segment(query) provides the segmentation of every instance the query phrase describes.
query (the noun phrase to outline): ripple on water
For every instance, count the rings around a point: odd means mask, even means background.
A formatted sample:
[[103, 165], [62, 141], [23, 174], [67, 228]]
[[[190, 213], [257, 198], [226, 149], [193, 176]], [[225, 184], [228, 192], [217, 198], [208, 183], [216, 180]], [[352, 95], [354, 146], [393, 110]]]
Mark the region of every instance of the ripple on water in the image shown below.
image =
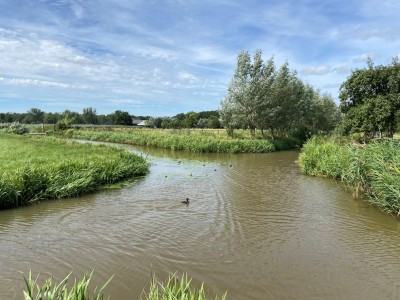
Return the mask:
[[[221, 293], [228, 289], [228, 299], [393, 299], [400, 291], [398, 280], [400, 273], [398, 246], [400, 242], [398, 221], [371, 207], [362, 200], [355, 200], [334, 181], [300, 175], [294, 162], [297, 156], [296, 152], [248, 155], [192, 155], [185, 157], [176, 152], [169, 158], [152, 157], [153, 163], [150, 174], [127, 187], [107, 190], [85, 197], [42, 203], [30, 207], [0, 212], [0, 299], [20, 299], [23, 284], [21, 274], [31, 270], [61, 279], [73, 270], [76, 275], [95, 269], [94, 283], [100, 285], [115, 273], [115, 277], [108, 289], [113, 299], [135, 299], [149, 283], [152, 271], [162, 278], [176, 271], [189, 273], [196, 282], [204, 281], [208, 287]], [[189, 206], [181, 203], [187, 197], [191, 199]]]

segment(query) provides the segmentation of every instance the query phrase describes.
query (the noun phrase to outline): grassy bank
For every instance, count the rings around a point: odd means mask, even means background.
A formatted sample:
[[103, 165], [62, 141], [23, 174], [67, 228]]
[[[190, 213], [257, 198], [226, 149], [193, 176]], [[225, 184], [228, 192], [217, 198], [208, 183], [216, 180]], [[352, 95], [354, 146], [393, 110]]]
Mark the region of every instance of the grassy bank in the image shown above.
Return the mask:
[[352, 191], [356, 198], [361, 192], [368, 197], [370, 203], [379, 207], [386, 212], [397, 214], [400, 212], [400, 145], [398, 141], [394, 140], [382, 140], [373, 142], [367, 145], [354, 144], [343, 138], [327, 138], [315, 137], [305, 144], [299, 158], [299, 162], [302, 172], [309, 175], [318, 176], [326, 176], [342, 180]]
[[[104, 290], [111, 280], [112, 276], [100, 289], [95, 288], [93, 292], [90, 292], [89, 285], [93, 274], [93, 270], [90, 274], [85, 273], [83, 277], [80, 281], [75, 280], [74, 284], [68, 288], [68, 283], [69, 275], [59, 283], [54, 282], [52, 278], [47, 279], [43, 285], [38, 284], [38, 278], [33, 278], [31, 273], [25, 278], [26, 288], [23, 292], [26, 300], [37, 300], [41, 299], [56, 300], [100, 300], [104, 299]], [[180, 278], [175, 274], [168, 277], [166, 283], [159, 281], [153, 277], [148, 291], [143, 293], [140, 299], [145, 300], [204, 300], [209, 299], [222, 300], [226, 299], [226, 293], [220, 299], [217, 295], [215, 298], [207, 297], [203, 284], [198, 288], [192, 284], [192, 279], [185, 274]]]
[[148, 163], [142, 158], [122, 150], [110, 147], [66, 142], [57, 138], [22, 136], [7, 134], [0, 134], [0, 209], [15, 207], [43, 199], [52, 199], [82, 195], [92, 192], [102, 185], [118, 182], [126, 178], [145, 174], [148, 170]]
[[182, 150], [201, 153], [210, 153], [214, 152], [227, 153], [260, 153], [273, 152], [279, 150], [293, 149], [300, 143], [296, 140], [288, 138], [274, 139], [252, 139], [240, 136], [236, 138], [230, 138], [223, 132], [208, 130], [159, 130], [147, 129], [103, 131], [79, 129], [81, 130], [68, 130], [66, 133], [67, 137], [72, 138], [136, 145], [158, 147], [174, 150]]

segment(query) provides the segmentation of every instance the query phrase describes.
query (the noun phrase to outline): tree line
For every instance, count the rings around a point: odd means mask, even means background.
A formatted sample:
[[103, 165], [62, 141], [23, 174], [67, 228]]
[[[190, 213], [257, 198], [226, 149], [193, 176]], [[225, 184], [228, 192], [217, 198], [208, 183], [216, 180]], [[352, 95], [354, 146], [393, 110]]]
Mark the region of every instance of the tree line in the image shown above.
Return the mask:
[[219, 113], [217, 110], [211, 111], [180, 113], [172, 117], [162, 117], [140, 116], [131, 115], [129, 112], [118, 110], [108, 115], [97, 114], [96, 109], [91, 107], [83, 109], [82, 113], [66, 110], [60, 113], [45, 112], [37, 108], [31, 108], [25, 113], [0, 113], [0, 123], [9, 123], [18, 122], [24, 124], [57, 124], [61, 130], [75, 124], [108, 125], [116, 125], [131, 126], [134, 119], [139, 120], [145, 120], [148, 127], [157, 128], [221, 128], [221, 124], [219, 120]]
[[295, 71], [290, 70], [288, 62], [284, 63], [278, 70], [272, 57], [264, 63], [262, 56], [262, 51], [257, 49], [252, 60], [248, 51], [241, 51], [237, 58], [237, 65], [232, 79], [229, 85], [226, 97], [222, 100], [220, 108], [220, 120], [230, 136], [236, 128], [249, 129], [253, 137], [257, 128], [263, 133], [267, 131], [273, 138], [278, 135], [287, 135], [299, 130], [308, 131], [313, 133], [330, 131], [336, 126], [340, 118], [340, 112], [332, 97], [327, 94], [322, 94], [311, 86], [305, 83], [300, 79]]
[[164, 128], [162, 129], [171, 128], [175, 129], [178, 128], [212, 128], [216, 129], [218, 128], [223, 128], [219, 119], [219, 111], [215, 110], [211, 111], [194, 112], [192, 111], [185, 114], [183, 113], [178, 114], [173, 117], [151, 117], [146, 121], [146, 125], [150, 127], [157, 128]]

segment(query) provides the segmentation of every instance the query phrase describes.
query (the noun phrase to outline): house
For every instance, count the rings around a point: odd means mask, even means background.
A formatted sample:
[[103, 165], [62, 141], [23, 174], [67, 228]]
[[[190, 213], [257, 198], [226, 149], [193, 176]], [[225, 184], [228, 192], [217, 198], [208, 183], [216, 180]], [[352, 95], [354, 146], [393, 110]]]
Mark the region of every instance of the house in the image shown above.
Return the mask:
[[132, 125], [135, 126], [142, 126], [142, 127], [146, 126], [146, 120], [143, 120], [134, 118], [133, 120], [132, 118]]

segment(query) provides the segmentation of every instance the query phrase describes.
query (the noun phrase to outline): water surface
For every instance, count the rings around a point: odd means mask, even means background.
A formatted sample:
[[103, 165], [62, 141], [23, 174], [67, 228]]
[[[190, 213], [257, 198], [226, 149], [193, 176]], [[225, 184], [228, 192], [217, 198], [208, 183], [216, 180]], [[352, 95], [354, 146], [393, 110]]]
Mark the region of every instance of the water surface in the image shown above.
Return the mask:
[[[120, 189], [109, 189], [84, 197], [43, 202], [36, 205], [0, 212], [0, 299], [22, 299], [23, 275], [31, 270], [43, 279], [51, 275], [60, 280], [70, 272], [79, 277], [86, 271], [95, 270], [93, 283], [99, 285], [115, 274], [107, 290], [112, 299], [139, 299], [142, 290], [148, 287], [152, 272], [162, 279], [171, 273], [185, 271], [194, 277], [195, 284], [204, 281], [209, 289], [221, 294], [228, 289], [228, 299], [397, 299], [400, 294], [400, 229], [398, 221], [361, 200], [355, 200], [333, 180], [309, 177], [300, 174], [295, 162], [299, 152], [283, 152], [267, 154], [244, 154], [238, 155], [196, 154], [155, 149], [135, 148], [145, 153], [152, 162], [151, 173]], [[191, 199], [189, 206], [180, 202], [187, 197]]]

